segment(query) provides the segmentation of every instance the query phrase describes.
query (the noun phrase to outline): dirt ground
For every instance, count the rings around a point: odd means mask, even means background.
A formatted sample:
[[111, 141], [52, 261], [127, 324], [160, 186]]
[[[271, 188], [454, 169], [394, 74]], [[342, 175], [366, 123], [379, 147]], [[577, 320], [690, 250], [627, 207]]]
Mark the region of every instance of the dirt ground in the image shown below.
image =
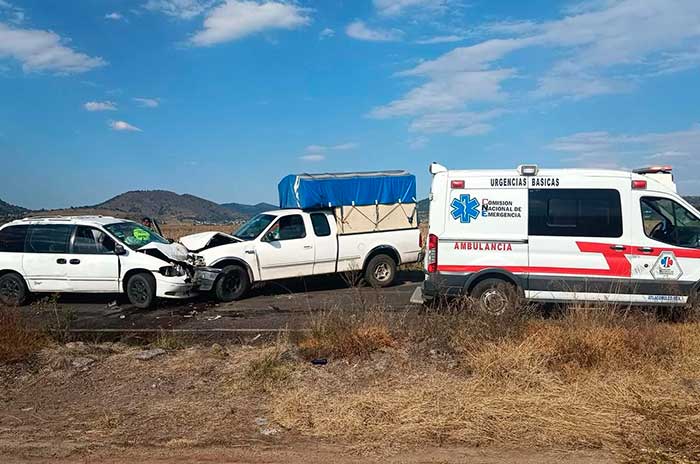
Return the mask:
[[249, 366], [269, 348], [251, 347], [196, 347], [172, 350], [148, 360], [136, 359], [142, 348], [113, 343], [94, 345], [69, 343], [43, 350], [31, 365], [7, 365], [0, 367], [0, 460], [4, 463], [92, 462], [121, 463], [248, 462], [252, 463], [367, 462], [443, 463], [452, 462], [488, 463], [504, 462], [521, 463], [598, 463], [613, 462], [611, 453], [594, 450], [572, 451], [563, 450], [466, 447], [430, 444], [418, 447], [400, 443], [366, 446], [362, 443], [309, 437], [283, 427], [272, 419], [269, 404], [270, 392], [264, 382], [275, 373], [267, 373], [260, 384]]

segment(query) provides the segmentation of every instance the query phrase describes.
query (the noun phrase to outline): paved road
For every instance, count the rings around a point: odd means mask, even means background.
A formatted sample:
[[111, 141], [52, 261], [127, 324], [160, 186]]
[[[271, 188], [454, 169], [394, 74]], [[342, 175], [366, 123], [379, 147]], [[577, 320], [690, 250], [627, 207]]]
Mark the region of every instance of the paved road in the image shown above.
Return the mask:
[[383, 289], [350, 286], [339, 276], [326, 276], [303, 279], [294, 279], [264, 285], [253, 289], [246, 299], [230, 303], [216, 303], [205, 298], [183, 301], [163, 300], [153, 310], [140, 310], [127, 303], [125, 299], [112, 296], [80, 295], [62, 295], [56, 303], [39, 299], [26, 310], [37, 324], [57, 328], [68, 327], [72, 330], [87, 331], [95, 330], [128, 331], [169, 330], [198, 332], [206, 330], [227, 331], [234, 329], [244, 332], [249, 331], [283, 329], [302, 329], [308, 327], [310, 313], [336, 308], [350, 309], [354, 306], [380, 304], [388, 310], [400, 310], [412, 307], [409, 300], [414, 290], [422, 280], [422, 273], [418, 271], [403, 271], [398, 274], [397, 282], [394, 286]]

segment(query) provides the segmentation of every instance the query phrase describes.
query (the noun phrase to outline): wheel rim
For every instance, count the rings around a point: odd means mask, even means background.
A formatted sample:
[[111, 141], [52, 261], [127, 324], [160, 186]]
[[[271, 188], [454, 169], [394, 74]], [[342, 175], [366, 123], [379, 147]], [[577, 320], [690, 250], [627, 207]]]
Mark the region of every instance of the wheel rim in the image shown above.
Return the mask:
[[502, 315], [508, 306], [508, 297], [501, 291], [495, 288], [489, 288], [480, 296], [480, 304], [482, 309], [488, 313], [494, 315]]
[[374, 271], [374, 276], [378, 282], [385, 282], [389, 280], [391, 276], [391, 270], [388, 264], [384, 263], [379, 263], [381, 264], [377, 265]]
[[237, 294], [241, 288], [243, 283], [239, 272], [233, 271], [224, 275], [221, 285], [221, 288], [224, 295], [229, 296]]
[[146, 283], [140, 280], [132, 282], [130, 289], [130, 294], [133, 300], [140, 304], [147, 302], [150, 296], [150, 293]]
[[0, 284], [0, 294], [4, 300], [9, 301], [18, 301], [21, 293], [21, 285], [15, 280], [11, 279], [7, 279]]

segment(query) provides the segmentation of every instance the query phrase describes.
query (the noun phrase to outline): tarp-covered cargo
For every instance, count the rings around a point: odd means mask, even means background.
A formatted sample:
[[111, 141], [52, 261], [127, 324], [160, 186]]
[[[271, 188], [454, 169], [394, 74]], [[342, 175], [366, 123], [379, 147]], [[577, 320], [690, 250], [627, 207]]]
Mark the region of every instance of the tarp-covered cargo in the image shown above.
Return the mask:
[[415, 203], [416, 193], [416, 180], [414, 176], [406, 171], [381, 171], [377, 172], [310, 174], [287, 175], [278, 185], [281, 208], [296, 208], [309, 209], [332, 208], [346, 206], [389, 205], [404, 203]]
[[339, 234], [347, 234], [398, 230], [414, 228], [418, 226], [415, 203], [398, 203], [391, 205], [342, 206], [334, 208], [337, 229]]

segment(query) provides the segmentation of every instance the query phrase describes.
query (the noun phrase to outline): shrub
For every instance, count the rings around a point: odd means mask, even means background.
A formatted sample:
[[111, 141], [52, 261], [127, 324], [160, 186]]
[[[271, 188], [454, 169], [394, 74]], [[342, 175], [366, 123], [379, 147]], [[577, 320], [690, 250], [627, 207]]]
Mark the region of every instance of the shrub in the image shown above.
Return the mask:
[[14, 363], [28, 361], [42, 348], [46, 345], [48, 341], [46, 336], [41, 332], [31, 329], [23, 318], [18, 310], [14, 308], [4, 308], [0, 307], [0, 363]]

